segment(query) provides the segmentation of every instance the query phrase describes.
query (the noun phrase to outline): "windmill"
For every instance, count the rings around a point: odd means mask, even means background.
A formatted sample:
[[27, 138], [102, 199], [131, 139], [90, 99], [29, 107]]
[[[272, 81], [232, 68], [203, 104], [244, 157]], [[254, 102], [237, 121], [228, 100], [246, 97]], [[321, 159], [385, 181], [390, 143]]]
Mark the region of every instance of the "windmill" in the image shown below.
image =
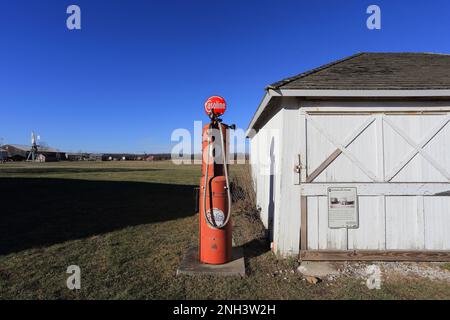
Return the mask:
[[40, 138], [40, 136], [36, 136], [34, 132], [32, 132], [31, 135], [31, 149], [28, 155], [27, 160], [28, 161], [35, 161], [37, 156], [38, 149], [37, 140], [41, 139]]

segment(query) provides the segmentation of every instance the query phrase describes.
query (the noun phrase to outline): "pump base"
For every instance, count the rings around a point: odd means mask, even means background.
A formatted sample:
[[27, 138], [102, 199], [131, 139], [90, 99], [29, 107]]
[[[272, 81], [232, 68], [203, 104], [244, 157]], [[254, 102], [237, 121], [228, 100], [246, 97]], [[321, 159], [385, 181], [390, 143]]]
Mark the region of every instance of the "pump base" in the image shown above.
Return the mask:
[[232, 260], [225, 264], [218, 265], [204, 264], [200, 263], [198, 253], [199, 251], [197, 246], [191, 246], [187, 251], [177, 271], [177, 276], [182, 274], [191, 275], [208, 275], [231, 276], [236, 276], [245, 277], [245, 265], [244, 261], [243, 248], [239, 247], [232, 247]]

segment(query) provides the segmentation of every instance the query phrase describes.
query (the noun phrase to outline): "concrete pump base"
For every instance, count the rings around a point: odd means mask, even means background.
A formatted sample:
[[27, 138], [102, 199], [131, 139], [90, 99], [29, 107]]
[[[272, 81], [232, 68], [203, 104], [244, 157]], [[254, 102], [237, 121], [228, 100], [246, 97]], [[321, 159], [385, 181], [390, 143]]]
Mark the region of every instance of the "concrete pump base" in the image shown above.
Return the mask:
[[243, 248], [237, 247], [233, 247], [232, 252], [232, 260], [226, 264], [218, 265], [214, 265], [204, 264], [200, 263], [198, 253], [199, 250], [197, 246], [191, 246], [187, 251], [181, 262], [180, 266], [177, 270], [177, 276], [182, 274], [191, 275], [207, 275], [230, 276], [236, 276], [245, 277], [245, 265], [244, 261]]

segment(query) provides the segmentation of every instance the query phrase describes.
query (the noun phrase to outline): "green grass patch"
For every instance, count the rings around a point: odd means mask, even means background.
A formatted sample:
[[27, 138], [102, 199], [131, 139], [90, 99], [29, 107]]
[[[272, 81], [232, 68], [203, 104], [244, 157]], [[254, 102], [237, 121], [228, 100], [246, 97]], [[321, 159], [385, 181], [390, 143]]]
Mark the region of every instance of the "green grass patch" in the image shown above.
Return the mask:
[[442, 269], [450, 271], [450, 263], [445, 263], [441, 265], [441, 267]]

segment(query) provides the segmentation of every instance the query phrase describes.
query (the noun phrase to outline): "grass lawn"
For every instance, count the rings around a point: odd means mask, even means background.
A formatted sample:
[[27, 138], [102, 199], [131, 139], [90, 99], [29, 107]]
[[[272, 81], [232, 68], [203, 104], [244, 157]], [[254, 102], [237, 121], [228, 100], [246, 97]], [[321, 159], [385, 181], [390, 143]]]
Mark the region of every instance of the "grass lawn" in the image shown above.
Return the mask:
[[[175, 276], [177, 267], [187, 247], [197, 241], [197, 217], [194, 213], [193, 188], [199, 183], [200, 167], [192, 165], [175, 166], [169, 162], [62, 162], [58, 163], [14, 163], [0, 164], [0, 299], [263, 299], [431, 299], [448, 299], [450, 295], [450, 283], [414, 278], [394, 278], [384, 281], [381, 290], [370, 290], [357, 279], [342, 279], [331, 282], [326, 281], [313, 285], [306, 282], [295, 271], [298, 263], [295, 259], [279, 260], [267, 249], [267, 244], [261, 240], [262, 229], [259, 223], [243, 212], [234, 212], [234, 237], [237, 244], [244, 247], [248, 277], [244, 278], [228, 278]], [[66, 288], [66, 268], [73, 263], [81, 268], [81, 290], [71, 291]], [[233, 173], [238, 176], [240, 167], [232, 166]]]

